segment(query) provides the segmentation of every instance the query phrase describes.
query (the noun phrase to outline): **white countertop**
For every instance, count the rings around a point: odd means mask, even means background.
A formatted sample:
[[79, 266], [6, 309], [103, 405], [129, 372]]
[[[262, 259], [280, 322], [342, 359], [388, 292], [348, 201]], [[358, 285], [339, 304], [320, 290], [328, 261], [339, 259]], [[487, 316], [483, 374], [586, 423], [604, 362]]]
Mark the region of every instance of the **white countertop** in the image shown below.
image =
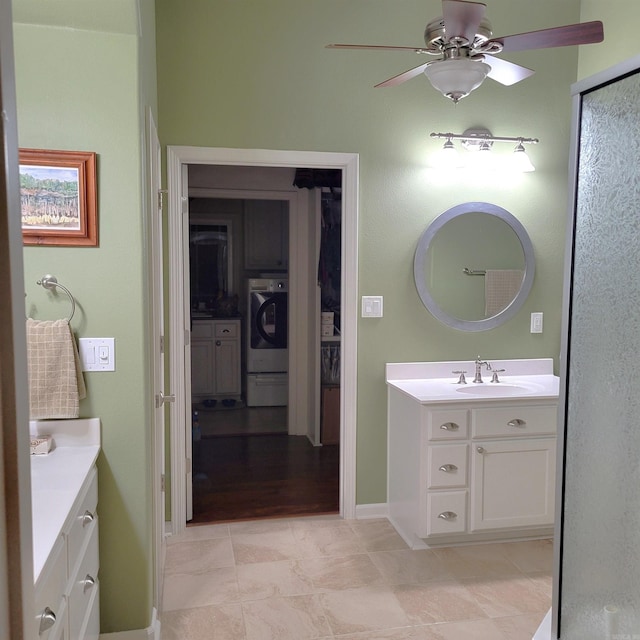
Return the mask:
[[87, 419], [47, 421], [31, 421], [29, 432], [33, 435], [52, 435], [56, 446], [48, 455], [31, 455], [32, 510], [34, 583], [38, 578], [55, 542], [60, 534], [81, 488], [96, 460], [100, 450], [100, 427], [99, 418]]
[[[498, 401], [527, 399], [536, 400], [557, 400], [559, 393], [559, 378], [553, 374], [553, 361], [549, 359], [534, 359], [532, 360], [502, 360], [490, 361], [493, 369], [506, 369], [499, 376], [500, 382], [491, 384], [491, 373], [484, 366], [481, 373], [484, 381], [481, 386], [472, 382], [475, 371], [475, 361], [457, 361], [414, 363], [390, 363], [386, 365], [386, 381], [389, 386], [399, 390], [422, 404], [473, 402], [478, 403]], [[451, 372], [461, 370], [466, 371], [467, 384], [458, 384], [458, 375]]]

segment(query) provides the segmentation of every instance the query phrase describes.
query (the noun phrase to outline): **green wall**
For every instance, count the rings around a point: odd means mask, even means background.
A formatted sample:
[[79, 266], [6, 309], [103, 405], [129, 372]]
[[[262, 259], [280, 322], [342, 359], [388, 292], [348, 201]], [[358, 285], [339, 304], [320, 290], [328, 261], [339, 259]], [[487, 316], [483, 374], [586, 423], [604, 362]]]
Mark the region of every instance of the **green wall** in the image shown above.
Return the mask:
[[[359, 289], [348, 295], [384, 295], [384, 318], [358, 321], [357, 465], [357, 504], [386, 502], [386, 408], [384, 370], [385, 362], [473, 358], [478, 353], [487, 358], [557, 357], [559, 352], [570, 107], [569, 86], [576, 80], [577, 48], [528, 52], [506, 56], [537, 71], [532, 78], [508, 88], [489, 81], [456, 106], [435, 92], [422, 76], [393, 89], [373, 89], [374, 84], [418, 64], [413, 54], [325, 50], [326, 43], [339, 42], [420, 45], [425, 22], [441, 13], [439, 0], [349, 0], [286, 0], [234, 2], [191, 0], [188, 12], [173, 0], [157, 0], [159, 127], [162, 144], [352, 152], [360, 154]], [[536, 251], [537, 271], [532, 293], [518, 316], [503, 327], [478, 334], [458, 332], [438, 323], [421, 305], [413, 283], [412, 264], [417, 240], [430, 221], [449, 207], [470, 200], [490, 201], [512, 212], [527, 228]], [[429, 138], [430, 131], [459, 132], [474, 126], [487, 126], [495, 135], [537, 137], [542, 141], [529, 152], [538, 171], [513, 178], [438, 174], [427, 166], [440, 145]], [[579, 21], [579, 1], [493, 0], [488, 10], [495, 34], [509, 34]], [[545, 330], [542, 335], [529, 334], [530, 312], [544, 311]]]
[[[143, 127], [145, 103], [155, 108], [154, 2], [142, 2], [143, 31], [150, 35], [151, 46], [138, 36], [136, 1], [128, 0], [132, 22], [119, 23], [113, 32], [102, 32], [94, 17], [87, 15], [88, 29], [16, 23], [14, 27], [19, 137], [20, 147], [95, 151], [98, 155], [98, 190], [99, 248], [26, 247], [24, 251], [26, 306], [28, 315], [42, 320], [68, 316], [69, 304], [65, 294], [55, 296], [35, 284], [40, 277], [51, 272], [73, 293], [78, 303], [72, 326], [78, 337], [116, 337], [116, 372], [84, 374], [89, 397], [81, 403], [81, 416], [99, 416], [102, 423], [102, 452], [98, 460], [100, 536], [101, 626], [103, 632], [144, 628], [150, 624], [152, 582], [150, 456], [150, 393], [148, 375], [146, 282], [143, 201]], [[16, 20], [24, 15], [17, 5]], [[59, 12], [55, 18], [65, 23]]]
[[635, 0], [581, 0], [581, 21], [601, 20], [604, 25], [606, 47], [602, 45], [597, 47], [582, 47], [579, 55], [578, 78], [582, 79], [608, 68], [631, 57], [640, 55], [640, 49], [637, 38], [637, 27], [640, 22], [640, 4]]

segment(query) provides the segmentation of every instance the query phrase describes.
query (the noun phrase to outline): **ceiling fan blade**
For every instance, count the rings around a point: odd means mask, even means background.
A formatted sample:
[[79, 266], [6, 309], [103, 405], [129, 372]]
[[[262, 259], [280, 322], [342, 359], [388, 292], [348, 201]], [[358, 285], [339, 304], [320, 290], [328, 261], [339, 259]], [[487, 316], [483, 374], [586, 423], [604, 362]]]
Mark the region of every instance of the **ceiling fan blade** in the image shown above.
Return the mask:
[[324, 47], [327, 48], [345, 49], [360, 50], [385, 50], [408, 51], [419, 53], [428, 53], [427, 49], [423, 47], [394, 46], [376, 45], [343, 44], [329, 44]]
[[463, 37], [471, 44], [474, 40], [479, 26], [485, 14], [486, 6], [484, 3], [455, 0], [442, 0], [443, 18], [446, 38]]
[[391, 86], [395, 86], [407, 81], [421, 74], [431, 62], [427, 62], [414, 68], [397, 75], [385, 81], [375, 85], [375, 88], [378, 88]]
[[506, 86], [510, 86], [527, 78], [536, 73], [532, 70], [527, 68], [505, 60], [492, 56], [483, 56], [485, 62], [491, 66], [491, 71], [488, 73], [488, 77]]
[[604, 38], [603, 26], [601, 21], [594, 21], [581, 23], [536, 31], [496, 38], [492, 38], [490, 42], [497, 42], [503, 45], [503, 52], [513, 52], [536, 49], [595, 43], [602, 42]]

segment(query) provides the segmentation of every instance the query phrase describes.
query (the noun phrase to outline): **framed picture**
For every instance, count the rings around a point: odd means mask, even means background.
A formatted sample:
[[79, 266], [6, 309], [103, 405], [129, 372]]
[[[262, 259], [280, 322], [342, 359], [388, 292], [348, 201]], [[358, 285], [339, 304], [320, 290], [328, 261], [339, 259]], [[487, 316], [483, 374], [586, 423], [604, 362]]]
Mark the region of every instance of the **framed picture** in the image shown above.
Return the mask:
[[19, 160], [22, 232], [24, 245], [65, 246], [97, 246], [96, 154], [92, 152], [19, 149]]

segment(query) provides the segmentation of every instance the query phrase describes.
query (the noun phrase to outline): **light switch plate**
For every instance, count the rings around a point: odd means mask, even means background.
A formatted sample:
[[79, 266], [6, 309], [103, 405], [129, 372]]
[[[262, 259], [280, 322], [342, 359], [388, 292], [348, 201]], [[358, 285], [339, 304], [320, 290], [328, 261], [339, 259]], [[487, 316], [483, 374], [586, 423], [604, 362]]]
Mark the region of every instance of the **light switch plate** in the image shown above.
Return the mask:
[[531, 318], [530, 333], [543, 333], [543, 312], [532, 312], [531, 314]]
[[115, 338], [79, 338], [79, 354], [83, 371], [115, 371]]
[[362, 317], [383, 317], [383, 296], [362, 296]]

